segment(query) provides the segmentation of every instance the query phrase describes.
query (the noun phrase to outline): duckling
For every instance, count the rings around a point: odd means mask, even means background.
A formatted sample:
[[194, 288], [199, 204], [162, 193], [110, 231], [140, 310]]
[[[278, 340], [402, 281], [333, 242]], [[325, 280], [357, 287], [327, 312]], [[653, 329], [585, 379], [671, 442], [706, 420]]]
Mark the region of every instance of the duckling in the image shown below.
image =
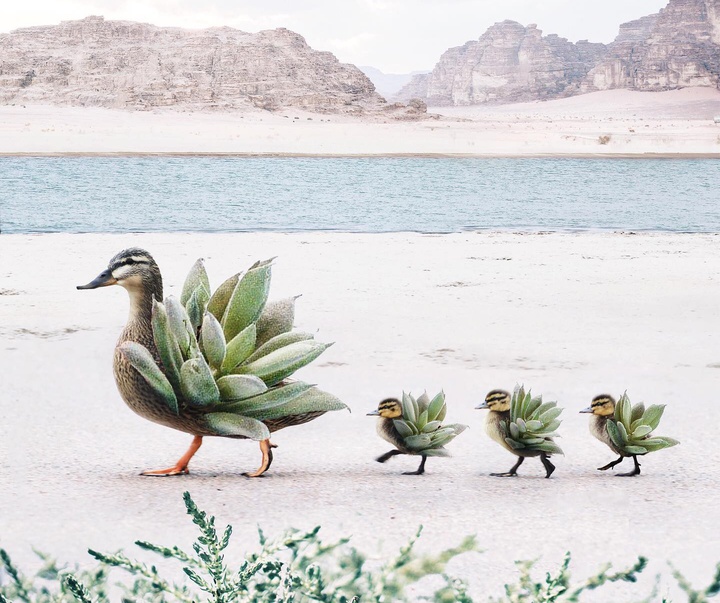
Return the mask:
[[[223, 407], [220, 400], [214, 406], [198, 407], [184, 401], [171, 407], [158, 391], [130, 362], [123, 346], [140, 344], [147, 350], [157, 366], [165, 373], [153, 330], [153, 305], [163, 300], [163, 281], [158, 265], [148, 252], [139, 248], [130, 248], [120, 252], [110, 260], [108, 267], [93, 280], [77, 289], [94, 289], [118, 284], [127, 290], [130, 298], [130, 310], [127, 324], [121, 333], [114, 353], [113, 366], [115, 380], [121, 397], [132, 411], [148, 420], [192, 435], [193, 439], [189, 449], [171, 468], [141, 472], [147, 476], [171, 476], [188, 474], [190, 461], [201, 446], [204, 436], [218, 436], [242, 439], [249, 437], [227, 428], [227, 423], [218, 427], [218, 421], [229, 416], [231, 421], [265, 425], [270, 433], [285, 427], [305, 423], [323, 414], [325, 410], [306, 412], [281, 416], [277, 412], [273, 418], [244, 419], [239, 411], [227, 405]], [[261, 466], [247, 477], [259, 477], [269, 469], [273, 460], [273, 449], [277, 447], [268, 438], [260, 440], [262, 459]], [[313, 386], [295, 382], [295, 392], [314, 390]], [[275, 394], [282, 385], [270, 390], [254, 377], [253, 381], [270, 394]], [[331, 410], [345, 405], [333, 404], [323, 407]], [[317, 390], [313, 394], [326, 394]]]
[[[490, 409], [486, 422], [486, 432], [491, 438], [513, 454], [519, 457], [517, 462], [506, 472], [489, 474], [498, 477], [516, 477], [518, 469], [527, 457], [539, 457], [546, 471], [546, 478], [550, 478], [556, 467], [548, 458], [553, 452], [562, 454], [562, 450], [553, 442], [554, 430], [559, 424], [557, 417], [561, 411], [554, 402], [542, 404], [541, 398], [532, 398], [529, 392], [525, 395], [524, 388], [518, 388], [512, 397], [506, 390], [498, 389], [490, 391], [486, 396], [485, 401], [475, 409]], [[525, 403], [524, 410], [511, 414], [511, 409], [515, 403], [519, 409]], [[516, 432], [518, 422], [525, 431]], [[530, 431], [529, 427], [536, 427], [536, 431]], [[540, 425], [533, 425], [530, 421], [534, 421]]]
[[428, 456], [451, 456], [444, 446], [468, 427], [460, 424], [441, 425], [447, 413], [444, 393], [440, 392], [431, 400], [425, 393], [416, 399], [410, 394], [403, 393], [403, 400], [388, 398], [381, 401], [376, 410], [367, 414], [371, 416], [378, 416], [377, 431], [382, 438], [392, 444], [396, 448], [376, 458], [377, 462], [384, 463], [393, 456], [404, 454], [421, 456], [421, 463], [416, 471], [403, 473], [407, 475], [423, 475], [425, 468], [425, 464]]
[[664, 436], [655, 436], [651, 433], [658, 425], [664, 411], [664, 405], [651, 405], [646, 409], [642, 402], [633, 406], [625, 393], [618, 402], [610, 395], [602, 394], [593, 398], [591, 405], [579, 412], [591, 414], [589, 426], [591, 434], [605, 444], [614, 452], [619, 455], [618, 459], [597, 469], [601, 471], [611, 469], [628, 457], [632, 457], [634, 464], [633, 470], [626, 473], [616, 474], [621, 477], [630, 477], [640, 475], [641, 471], [638, 456], [679, 444], [678, 440]]

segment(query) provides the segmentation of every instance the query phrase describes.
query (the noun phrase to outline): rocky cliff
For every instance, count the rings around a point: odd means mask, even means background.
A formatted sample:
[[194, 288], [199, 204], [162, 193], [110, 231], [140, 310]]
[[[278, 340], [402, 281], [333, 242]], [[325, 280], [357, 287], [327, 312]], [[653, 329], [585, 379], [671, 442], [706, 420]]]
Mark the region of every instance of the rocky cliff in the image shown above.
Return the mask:
[[0, 35], [0, 103], [42, 103], [139, 109], [158, 107], [197, 109], [239, 109], [256, 107], [270, 109], [292, 107], [321, 112], [363, 113], [376, 111], [403, 112], [402, 108], [390, 106], [376, 93], [370, 80], [356, 66], [340, 63], [331, 53], [312, 50], [301, 36], [286, 29], [268, 30], [253, 34], [225, 27], [197, 30], [158, 27], [133, 22], [107, 21], [99, 16], [52, 26], [27, 28]]
[[513, 21], [505, 21], [492, 26], [477, 40], [446, 51], [430, 74], [417, 76], [398, 93], [398, 99], [420, 98], [430, 105], [462, 105], [551, 99], [587, 92], [617, 88], [640, 90], [666, 90], [691, 86], [720, 86], [720, 0], [672, 0], [658, 13], [621, 25], [618, 37], [608, 46], [581, 41], [575, 44], [555, 35], [543, 36], [535, 25], [525, 27]]
[[720, 0], [671, 0], [667, 6], [658, 13], [620, 26], [620, 32], [602, 61], [591, 69], [579, 88], [581, 92], [621, 88], [648, 91], [668, 90], [692, 86], [720, 86]]

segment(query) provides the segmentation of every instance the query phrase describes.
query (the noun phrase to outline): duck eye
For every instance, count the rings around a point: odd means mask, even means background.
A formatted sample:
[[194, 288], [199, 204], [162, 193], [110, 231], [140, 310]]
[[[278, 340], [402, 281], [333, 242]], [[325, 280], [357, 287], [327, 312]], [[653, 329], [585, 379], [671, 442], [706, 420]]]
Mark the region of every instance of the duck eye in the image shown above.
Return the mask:
[[134, 259], [132, 258], [128, 258], [125, 262], [126, 265], [133, 265], [136, 263]]

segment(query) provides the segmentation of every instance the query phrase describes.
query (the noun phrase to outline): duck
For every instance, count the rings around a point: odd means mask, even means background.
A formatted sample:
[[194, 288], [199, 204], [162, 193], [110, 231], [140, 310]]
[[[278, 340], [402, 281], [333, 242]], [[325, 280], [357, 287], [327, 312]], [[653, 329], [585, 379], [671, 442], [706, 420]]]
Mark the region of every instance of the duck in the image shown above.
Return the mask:
[[[368, 413], [367, 416], [377, 416], [378, 418], [376, 426], [377, 432], [380, 437], [395, 447], [395, 448], [374, 459], [379, 463], [385, 463], [391, 458], [398, 455], [411, 455], [418, 454], [405, 445], [405, 440], [395, 427], [394, 420], [402, 418], [403, 414], [401, 402], [396, 398], [386, 398], [380, 402], [377, 409]], [[424, 474], [427, 455], [421, 455], [421, 461], [417, 470], [409, 472], [403, 472], [403, 475], [420, 475]]]
[[[185, 404], [173, 410], [167, 403], [131, 363], [122, 348], [129, 342], [139, 344], [148, 350], [158, 367], [163, 367], [160, 354], [154, 340], [152, 320], [153, 304], [163, 300], [163, 279], [157, 263], [149, 252], [136, 246], [119, 252], [109, 262], [107, 267], [95, 279], [84, 285], [76, 286], [81, 291], [117, 285], [128, 291], [130, 304], [128, 320], [119, 337], [113, 356], [113, 373], [120, 396], [131, 410], [144, 419], [191, 435], [193, 439], [186, 453], [172, 466], [164, 469], [142, 471], [141, 476], [175, 476], [188, 474], [190, 461], [201, 447], [204, 437], [210, 436], [243, 439], [247, 436], [222, 433], [208, 422], [208, 411]], [[318, 411], [286, 416], [261, 421], [271, 434], [283, 428], [309, 422], [326, 412]], [[266, 438], [259, 442], [262, 457], [260, 466], [256, 471], [243, 474], [249, 477], [260, 477], [269, 469], [273, 461], [273, 449], [278, 447]]]
[[376, 458], [377, 462], [383, 463], [397, 455], [410, 455], [421, 456], [421, 461], [417, 471], [405, 472], [404, 475], [424, 475], [426, 461], [429, 456], [447, 457], [451, 455], [445, 446], [466, 429], [467, 425], [457, 424], [442, 424], [447, 412], [444, 392], [441, 391], [431, 399], [425, 392], [416, 399], [411, 393], [403, 393], [402, 401], [396, 398], [387, 398], [381, 401], [376, 409], [367, 416], [377, 416], [377, 431], [381, 438], [393, 445], [394, 449]]
[[[487, 394], [483, 403], [474, 408], [479, 409], [485, 409], [489, 410], [486, 420], [486, 432], [490, 438], [498, 443], [509, 452], [518, 457], [517, 461], [508, 471], [499, 473], [491, 473], [490, 475], [496, 477], [516, 477], [519, 468], [527, 457], [539, 457], [546, 471], [545, 478], [550, 478], [556, 468], [549, 458], [550, 452], [534, 448], [538, 444], [533, 444], [521, 447], [515, 447], [508, 441], [511, 440], [518, 446], [518, 439], [513, 437], [508, 427], [512, 421], [511, 412], [513, 397], [508, 391], [501, 389], [494, 389]], [[556, 452], [563, 453], [553, 442], [552, 437], [542, 436], [540, 445]], [[525, 397], [525, 391], [521, 388], [515, 391], [522, 401]], [[547, 403], [553, 405], [547, 409], [554, 408], [554, 403]]]
[[600, 472], [612, 469], [626, 458], [631, 457], [634, 464], [633, 471], [617, 474], [620, 477], [631, 477], [640, 475], [642, 469], [637, 457], [680, 444], [676, 439], [666, 436], [657, 436], [652, 432], [657, 428], [664, 413], [665, 405], [651, 405], [646, 408], [643, 402], [632, 405], [626, 392], [617, 400], [609, 394], [596, 395], [592, 400], [590, 406], [579, 412], [591, 414], [589, 425], [591, 434], [602, 442], [618, 455], [617, 459], [599, 468]]

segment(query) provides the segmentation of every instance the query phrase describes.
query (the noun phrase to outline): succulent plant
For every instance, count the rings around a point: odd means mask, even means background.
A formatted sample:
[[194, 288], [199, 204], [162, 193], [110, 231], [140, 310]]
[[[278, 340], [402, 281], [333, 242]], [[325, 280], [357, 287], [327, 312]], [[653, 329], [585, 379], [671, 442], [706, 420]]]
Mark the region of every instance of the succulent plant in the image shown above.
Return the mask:
[[678, 441], [672, 438], [663, 436], [655, 436], [651, 433], [657, 428], [664, 412], [665, 405], [650, 405], [647, 409], [643, 403], [632, 405], [626, 393], [623, 393], [615, 406], [614, 414], [607, 422], [607, 429], [609, 437], [620, 453], [628, 456], [635, 455], [643, 455], [648, 453], [677, 445]]
[[401, 400], [402, 416], [393, 420], [393, 425], [403, 439], [405, 445], [411, 454], [417, 454], [427, 456], [450, 456], [445, 446], [466, 429], [467, 425], [457, 424], [441, 425], [447, 412], [444, 392], [438, 393], [431, 401], [426, 392], [416, 399], [411, 394], [403, 392]]
[[261, 440], [269, 438], [269, 430], [264, 421], [293, 424], [292, 417], [348, 408], [338, 398], [307, 383], [287, 380], [294, 372], [313, 361], [331, 345], [315, 341], [313, 334], [293, 330], [295, 297], [268, 303], [272, 260], [257, 262], [244, 273], [231, 276], [211, 294], [210, 282], [202, 261], [198, 260], [188, 274], [179, 299], [170, 295], [162, 302], [153, 299], [152, 318], [153, 338], [160, 356], [161, 366], [156, 362], [149, 350], [137, 342], [127, 341], [119, 346], [120, 351], [177, 415], [188, 410], [205, 414], [205, 422], [212, 431], [220, 435], [238, 436]]
[[514, 450], [527, 452], [536, 451], [544, 452], [548, 454], [563, 454], [561, 448], [553, 442], [552, 438], [558, 437], [557, 429], [562, 421], [558, 418], [564, 409], [558, 408], [556, 402], [542, 402], [542, 395], [533, 397], [530, 391], [525, 392], [524, 386], [516, 386], [513, 393], [510, 406], [510, 419], [501, 422], [500, 426], [504, 433], [505, 442]]

